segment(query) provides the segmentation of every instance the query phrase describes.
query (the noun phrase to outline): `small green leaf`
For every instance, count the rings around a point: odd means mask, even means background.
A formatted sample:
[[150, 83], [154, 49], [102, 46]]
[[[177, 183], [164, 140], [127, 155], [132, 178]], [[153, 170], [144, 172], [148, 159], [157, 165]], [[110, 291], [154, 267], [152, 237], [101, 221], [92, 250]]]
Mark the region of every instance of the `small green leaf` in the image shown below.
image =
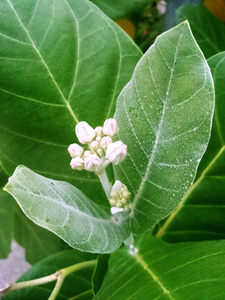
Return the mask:
[[197, 42], [204, 54], [206, 58], [208, 58], [220, 52], [225, 50], [225, 39], [220, 37], [222, 37], [225, 35], [225, 25], [207, 9], [201, 4], [183, 4], [177, 11], [176, 15], [177, 19], [177, 24], [185, 20], [189, 21], [193, 34]]
[[121, 218], [113, 217], [108, 214], [85, 196], [82, 192], [73, 186], [67, 183], [48, 179], [35, 173], [23, 166], [18, 166], [12, 177], [9, 178], [9, 182], [4, 189], [13, 195], [16, 200], [27, 217], [40, 226], [45, 228], [53, 232], [60, 237], [72, 247], [84, 251], [98, 253], [106, 253], [111, 252], [119, 248], [123, 241], [127, 236], [126, 230], [123, 227], [123, 222]]
[[155, 300], [158, 299], [180, 299], [184, 300], [197, 299], [224, 299], [225, 295], [224, 283], [225, 253], [225, 241], [212, 241], [193, 243], [168, 244], [149, 235], [143, 238], [137, 245], [136, 253], [129, 253], [129, 249], [121, 249], [112, 254], [109, 260], [109, 265], [107, 273], [102, 286], [94, 299], [97, 300], [105, 299], [109, 300], [112, 299], [119, 300], [130, 299], [134, 300], [147, 299]]
[[[53, 255], [43, 260], [36, 264], [22, 276], [18, 282], [31, 280], [43, 277], [52, 274], [61, 269], [72, 265], [86, 261], [95, 259], [95, 255], [92, 254], [82, 253], [76, 250], [66, 250]], [[93, 273], [93, 267], [90, 267], [71, 274], [66, 277], [60, 290], [60, 292], [57, 297], [57, 300], [63, 300], [71, 298], [77, 296], [77, 299], [87, 300], [88, 299], [92, 299], [93, 297], [91, 282], [91, 278]], [[33, 300], [48, 299], [54, 287], [56, 282], [52, 282], [47, 284], [13, 291], [6, 295], [3, 299], [6, 300], [14, 299], [27, 300]]]
[[130, 15], [138, 13], [140, 11], [146, 6], [153, 2], [152, 0], [128, 0], [130, 1], [124, 0], [106, 0], [108, 1], [102, 0], [89, 0], [92, 2], [96, 5], [107, 15], [111, 18], [111, 19], [116, 20], [122, 19], [130, 16]]
[[157, 37], [155, 44], [147, 51], [137, 65], [131, 80], [122, 91], [118, 99], [116, 114], [120, 130], [119, 137], [128, 147], [128, 155], [125, 161], [115, 168], [116, 177], [127, 186], [132, 195], [133, 200], [131, 217], [132, 229], [136, 234], [150, 229], [157, 223], [168, 215], [179, 203], [193, 182], [199, 163], [207, 147], [210, 135], [214, 105], [214, 93], [213, 82], [209, 67], [203, 55], [195, 41], [191, 32], [187, 21], [178, 26]]
[[213, 120], [212, 134], [208, 148], [199, 166], [197, 177], [195, 182], [178, 207], [161, 226], [156, 235], [170, 242], [202, 240], [211, 239], [218, 239], [225, 238], [225, 197], [224, 199], [225, 191], [225, 125], [224, 121], [225, 101], [225, 52], [221, 52], [208, 60], [212, 73], [215, 84], [215, 112]]
[[13, 238], [14, 220], [14, 205], [12, 197], [8, 194], [1, 190], [0, 191], [0, 242], [0, 259], [6, 258], [10, 252], [11, 250], [11, 243]]

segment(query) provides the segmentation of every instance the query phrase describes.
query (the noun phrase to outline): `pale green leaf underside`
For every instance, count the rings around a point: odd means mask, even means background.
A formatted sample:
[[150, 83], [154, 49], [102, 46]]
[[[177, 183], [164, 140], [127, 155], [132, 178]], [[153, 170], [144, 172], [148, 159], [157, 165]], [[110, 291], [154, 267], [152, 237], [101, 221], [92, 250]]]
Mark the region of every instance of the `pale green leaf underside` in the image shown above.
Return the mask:
[[205, 59], [191, 33], [188, 23], [184, 22], [180, 25], [161, 35], [157, 38], [155, 43], [144, 55], [137, 65], [131, 80], [122, 91], [118, 99], [116, 115], [120, 129], [119, 137], [128, 147], [128, 156], [122, 164], [115, 168], [116, 176], [122, 182], [127, 185], [132, 195], [132, 231], [137, 232], [142, 232], [151, 228], [162, 219], [166, 217], [178, 204], [191, 185], [195, 176], [198, 165], [207, 147], [210, 134], [214, 104], [214, 93], [213, 82], [209, 68]]
[[4, 189], [10, 193], [16, 200], [27, 217], [40, 226], [45, 228], [53, 232], [60, 237], [72, 247], [82, 251], [98, 253], [107, 253], [116, 250], [122, 243], [126, 236], [125, 232], [122, 225], [86, 197], [83, 193], [73, 186], [67, 183], [48, 179], [33, 172], [24, 166], [18, 166], [12, 177], [10, 177], [9, 182]]
[[190, 243], [182, 243], [171, 245], [156, 239], [156, 238], [149, 236], [143, 239], [137, 246], [138, 250], [136, 254], [129, 254], [129, 249], [122, 249], [112, 254], [109, 263], [108, 271], [102, 286], [95, 299], [109, 299], [122, 300], [126, 299], [139, 300], [154, 300], [158, 299], [162, 300], [179, 299], [185, 300], [196, 299], [224, 299], [225, 295], [224, 283], [225, 279], [224, 271], [225, 265], [225, 247], [225, 241]]
[[179, 206], [170, 216], [158, 231], [157, 236], [171, 242], [194, 240], [201, 240], [225, 238], [225, 221], [224, 217], [225, 211], [225, 129], [224, 115], [225, 107], [225, 52], [221, 52], [208, 60], [209, 65], [211, 70], [215, 85], [215, 110], [211, 137], [209, 145], [205, 154], [199, 166], [197, 177], [195, 182]]
[[[10, 176], [17, 165], [22, 164], [41, 174], [52, 178], [71, 182], [80, 188], [85, 185], [85, 192], [90, 196], [93, 189], [98, 183], [95, 176], [86, 172], [76, 172], [72, 171], [69, 164], [70, 160], [67, 150], [68, 145], [76, 141], [74, 130], [77, 121], [85, 120], [94, 127], [103, 125], [104, 120], [113, 115], [118, 94], [130, 78], [134, 68], [142, 53], [130, 38], [111, 20], [89, 1], [71, 0], [31, 0], [27, 1], [7, 0], [1, 2], [0, 9], [0, 67], [1, 71], [0, 86], [0, 102], [1, 116], [0, 120], [1, 136], [1, 168]], [[93, 196], [100, 201], [104, 194], [100, 184]]]

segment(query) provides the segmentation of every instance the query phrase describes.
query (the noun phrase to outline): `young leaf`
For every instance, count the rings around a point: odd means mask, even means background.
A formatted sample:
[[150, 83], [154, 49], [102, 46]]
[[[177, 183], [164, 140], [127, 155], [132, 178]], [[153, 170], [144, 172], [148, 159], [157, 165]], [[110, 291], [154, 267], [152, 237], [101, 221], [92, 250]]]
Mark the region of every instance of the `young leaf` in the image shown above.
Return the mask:
[[111, 252], [120, 247], [127, 234], [121, 218], [112, 217], [90, 200], [79, 190], [68, 183], [48, 179], [35, 173], [23, 166], [18, 166], [12, 177], [10, 177], [9, 182], [4, 189], [13, 195], [16, 200], [27, 217], [40, 226], [45, 228], [53, 232], [60, 237], [72, 247], [82, 251], [98, 253], [106, 253]]
[[[27, 1], [7, 0], [0, 4], [1, 25], [0, 34], [0, 67], [1, 71], [0, 84], [0, 102], [1, 116], [0, 120], [1, 136], [1, 161], [7, 172], [11, 174], [18, 164], [24, 164], [37, 172], [55, 179], [68, 181], [80, 188], [84, 187], [85, 181], [85, 192], [100, 203], [104, 193], [94, 174], [73, 172], [69, 165], [70, 158], [67, 149], [68, 145], [75, 142], [74, 128], [77, 122], [84, 120], [90, 123], [93, 127], [103, 125], [104, 120], [113, 115], [118, 94], [130, 78], [134, 68], [142, 53], [130, 38], [111, 20], [89, 1], [71, 0], [39, 0]], [[92, 192], [97, 185], [96, 192]]]
[[[36, 264], [23, 275], [19, 280], [19, 282], [31, 280], [43, 277], [52, 274], [61, 269], [68, 267], [72, 265], [91, 260], [95, 259], [95, 255], [92, 254], [82, 253], [76, 250], [66, 250], [53, 255], [43, 260]], [[57, 300], [62, 300], [77, 296], [80, 299], [92, 299], [93, 294], [92, 292], [91, 279], [93, 272], [93, 267], [90, 267], [71, 274], [66, 277], [60, 290], [60, 292], [57, 297]], [[46, 284], [13, 291], [8, 293], [3, 299], [6, 300], [15, 299], [28, 300], [32, 299], [33, 300], [48, 299], [54, 288], [56, 281]]]
[[209, 68], [205, 59], [191, 33], [188, 23], [184, 22], [178, 26], [159, 36], [154, 44], [144, 55], [137, 65], [131, 80], [119, 95], [116, 111], [116, 117], [120, 129], [119, 137], [128, 147], [128, 155], [125, 161], [115, 168], [116, 177], [128, 187], [133, 199], [131, 217], [132, 229], [136, 234], [150, 229], [157, 223], [168, 215], [179, 203], [191, 185], [195, 176], [198, 165], [207, 147], [210, 134], [214, 104], [214, 93], [213, 82]]
[[157, 236], [171, 242], [213, 239], [225, 238], [225, 221], [224, 217], [225, 211], [225, 167], [224, 163], [225, 153], [225, 126], [224, 122], [225, 100], [225, 79], [224, 75], [225, 65], [225, 51], [214, 56], [208, 60], [212, 73], [215, 84], [215, 113], [213, 121], [212, 133], [209, 145], [205, 154], [199, 166], [197, 177], [195, 182], [178, 207], [169, 217], [157, 232]]
[[185, 20], [189, 21], [193, 34], [196, 40], [204, 54], [206, 58], [208, 58], [220, 52], [225, 50], [225, 39], [219, 37], [224, 36], [225, 32], [225, 25], [207, 9], [201, 4], [184, 4], [178, 9], [176, 14], [177, 24]]
[[137, 245], [137, 253], [129, 253], [128, 249], [121, 249], [112, 254], [109, 260], [108, 271], [102, 286], [94, 299], [96, 300], [105, 299], [109, 300], [112, 299], [120, 300], [129, 299], [137, 300], [142, 299], [181, 299], [185, 300], [194, 299], [224, 299], [225, 295], [224, 282], [224, 274], [225, 262], [224, 258], [225, 252], [225, 241], [212, 241], [193, 243], [168, 244], [157, 239], [150, 235], [144, 237], [141, 242]]

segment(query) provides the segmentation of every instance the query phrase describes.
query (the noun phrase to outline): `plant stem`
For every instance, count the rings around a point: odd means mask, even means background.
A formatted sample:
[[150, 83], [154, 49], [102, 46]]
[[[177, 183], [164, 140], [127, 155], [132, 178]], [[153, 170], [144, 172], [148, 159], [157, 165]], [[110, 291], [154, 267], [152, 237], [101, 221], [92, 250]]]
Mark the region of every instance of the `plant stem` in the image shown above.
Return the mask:
[[35, 286], [45, 284], [56, 280], [57, 281], [53, 291], [52, 292], [48, 300], [52, 300], [56, 299], [57, 296], [65, 278], [65, 277], [74, 272], [81, 270], [81, 269], [95, 266], [97, 262], [97, 260], [90, 260], [67, 267], [58, 271], [53, 274], [40, 278], [28, 281], [15, 283], [11, 285], [5, 289], [1, 291], [0, 291], [2, 295], [5, 295], [7, 292], [23, 288]]
[[108, 179], [107, 174], [105, 169], [103, 169], [98, 175], [99, 178], [104, 190], [106, 195], [109, 200], [110, 196], [110, 195], [112, 187]]

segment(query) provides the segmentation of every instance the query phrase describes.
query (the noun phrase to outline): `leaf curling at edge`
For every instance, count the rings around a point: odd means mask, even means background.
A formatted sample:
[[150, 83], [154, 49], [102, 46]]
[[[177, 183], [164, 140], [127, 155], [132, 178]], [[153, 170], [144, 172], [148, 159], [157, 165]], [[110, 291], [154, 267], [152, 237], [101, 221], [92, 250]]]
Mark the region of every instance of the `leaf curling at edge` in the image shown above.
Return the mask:
[[128, 147], [128, 156], [123, 163], [115, 167], [115, 177], [126, 184], [133, 197], [131, 220], [132, 231], [136, 234], [142, 233], [151, 229], [174, 210], [190, 187], [193, 182], [201, 159], [206, 150], [209, 140], [211, 130], [214, 107], [214, 90], [212, 76], [208, 65], [190, 30], [189, 22], [185, 21], [174, 28], [158, 36], [155, 42], [143, 56], [137, 65], [130, 81], [124, 88], [118, 98], [115, 116], [120, 128], [119, 137]]
[[96, 253], [109, 253], [114, 251], [119, 248], [123, 241], [127, 237], [128, 233], [127, 227], [124, 223], [125, 216], [119, 213], [112, 217], [108, 214], [79, 190], [70, 184], [65, 182], [52, 180], [37, 174], [23, 166], [18, 166], [13, 175], [9, 178], [9, 182], [3, 189], [8, 192], [14, 197], [26, 216], [38, 225], [51, 231], [61, 238], [72, 247], [81, 251]]

